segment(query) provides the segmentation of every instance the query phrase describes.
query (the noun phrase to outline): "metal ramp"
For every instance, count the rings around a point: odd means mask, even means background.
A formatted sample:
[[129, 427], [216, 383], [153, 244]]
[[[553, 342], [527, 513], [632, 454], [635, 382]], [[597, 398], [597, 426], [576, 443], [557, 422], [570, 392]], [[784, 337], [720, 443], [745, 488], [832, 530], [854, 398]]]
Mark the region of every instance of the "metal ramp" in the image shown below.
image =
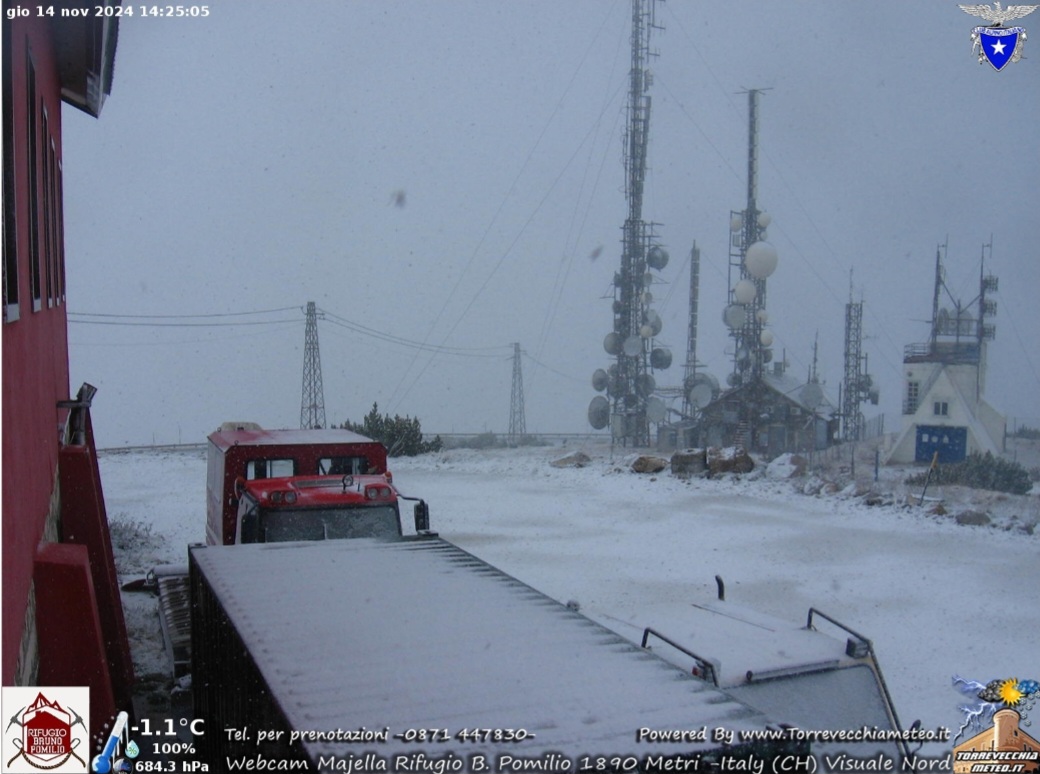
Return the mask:
[[191, 663], [191, 630], [189, 580], [187, 566], [161, 566], [153, 569], [149, 574], [149, 581], [155, 584], [159, 600], [158, 609], [164, 645], [174, 679], [187, 675], [190, 671]]

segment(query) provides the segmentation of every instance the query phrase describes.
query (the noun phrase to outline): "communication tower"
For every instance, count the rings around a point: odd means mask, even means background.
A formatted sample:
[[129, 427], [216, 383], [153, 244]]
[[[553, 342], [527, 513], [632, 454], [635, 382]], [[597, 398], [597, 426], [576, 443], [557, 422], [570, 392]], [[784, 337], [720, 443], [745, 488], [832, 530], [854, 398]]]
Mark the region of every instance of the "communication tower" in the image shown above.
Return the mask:
[[[985, 273], [987, 250], [992, 261], [992, 236], [990, 242], [982, 246], [980, 266], [978, 295], [966, 303], [955, 297], [945, 282], [944, 261], [947, 245], [938, 246], [936, 254], [935, 274], [929, 355], [976, 363], [975, 400], [979, 399], [984, 391], [986, 364], [986, 343], [995, 338], [996, 325], [986, 320], [996, 315], [997, 303], [986, 295], [998, 289], [998, 277]], [[940, 301], [944, 293], [949, 301], [950, 307], [940, 307]]]
[[844, 376], [842, 386], [841, 408], [842, 426], [842, 440], [846, 442], [861, 440], [865, 420], [859, 409], [860, 404], [867, 400], [876, 406], [879, 399], [879, 392], [867, 370], [867, 355], [862, 353], [862, 323], [863, 301], [854, 302], [852, 296], [851, 281], [849, 301], [846, 305], [844, 363]]
[[758, 209], [757, 196], [758, 164], [758, 98], [763, 89], [748, 90], [749, 116], [749, 140], [746, 208], [742, 211], [731, 211], [730, 229], [729, 302], [723, 313], [723, 319], [734, 340], [734, 369], [727, 381], [734, 387], [760, 380], [764, 366], [772, 360], [773, 333], [766, 327], [769, 319], [766, 309], [766, 280], [775, 271], [778, 261], [776, 249], [764, 239], [772, 217]]
[[518, 438], [526, 434], [525, 413], [521, 361], [521, 351], [519, 343], [514, 343], [512, 382], [509, 429], [508, 434], [510, 440], [515, 442]]
[[303, 380], [301, 404], [300, 425], [301, 429], [318, 429], [325, 428], [326, 422], [320, 357], [317, 326], [318, 313], [314, 302], [308, 302], [306, 309], [305, 348], [303, 368]]
[[699, 294], [700, 251], [695, 242], [691, 248], [690, 263], [689, 313], [686, 362], [684, 366], [682, 415], [684, 419], [692, 419], [703, 408], [719, 395], [720, 388], [718, 380], [711, 374], [704, 371], [698, 372], [697, 349]]
[[663, 421], [666, 412], [664, 402], [653, 396], [656, 386], [652, 369], [664, 369], [671, 365], [671, 352], [665, 348], [654, 346], [653, 340], [662, 328], [661, 317], [649, 306], [653, 299], [651, 287], [656, 280], [651, 270], [661, 271], [668, 263], [668, 252], [659, 244], [654, 225], [643, 220], [642, 210], [651, 105], [652, 75], [647, 66], [650, 56], [650, 34], [653, 29], [662, 29], [655, 24], [656, 0], [632, 0], [631, 61], [624, 147], [625, 188], [628, 212], [623, 228], [621, 265], [613, 280], [613, 328], [604, 339], [604, 348], [616, 361], [605, 371], [599, 368], [593, 375], [593, 388], [607, 393], [593, 398], [588, 410], [589, 423], [596, 429], [611, 427], [612, 441], [623, 445], [648, 446], [650, 442], [649, 423]]

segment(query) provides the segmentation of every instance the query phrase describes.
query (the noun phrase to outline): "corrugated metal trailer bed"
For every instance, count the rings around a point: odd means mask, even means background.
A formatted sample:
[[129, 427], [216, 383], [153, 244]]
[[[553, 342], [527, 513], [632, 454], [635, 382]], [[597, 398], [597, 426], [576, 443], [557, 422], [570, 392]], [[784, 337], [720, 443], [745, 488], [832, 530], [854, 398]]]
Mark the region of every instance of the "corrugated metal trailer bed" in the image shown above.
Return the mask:
[[[260, 755], [316, 761], [371, 752], [382, 756], [421, 751], [436, 756], [509, 753], [516, 756], [655, 755], [716, 749], [710, 730], [765, 729], [769, 721], [764, 715], [442, 539], [424, 538], [396, 543], [365, 540], [199, 547], [190, 550], [193, 615], [193, 682], [196, 716], [206, 720], [207, 757], [224, 767], [230, 759]], [[379, 744], [304, 740], [286, 746], [290, 731], [355, 731], [362, 728], [387, 734]], [[708, 727], [710, 739], [679, 744], [636, 742], [638, 729], [692, 730]], [[528, 738], [505, 746], [492, 740], [459, 740], [455, 735], [466, 729], [523, 729]], [[450, 741], [420, 743], [397, 736], [424, 729], [446, 731]], [[256, 732], [286, 731], [282, 744], [257, 745]], [[237, 740], [224, 729], [248, 729], [248, 739]]]

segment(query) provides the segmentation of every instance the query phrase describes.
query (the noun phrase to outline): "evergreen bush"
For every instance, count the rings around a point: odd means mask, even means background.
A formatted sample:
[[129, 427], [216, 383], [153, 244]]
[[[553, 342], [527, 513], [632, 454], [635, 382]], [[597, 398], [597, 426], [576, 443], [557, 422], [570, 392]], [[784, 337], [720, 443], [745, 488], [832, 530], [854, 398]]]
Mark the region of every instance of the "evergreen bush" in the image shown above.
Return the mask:
[[[1032, 486], [1029, 472], [1019, 463], [1000, 457], [995, 456], [988, 452], [984, 454], [972, 451], [963, 462], [937, 466], [930, 481], [935, 484], [963, 485], [974, 488], [1005, 492], [1013, 494], [1027, 494]], [[924, 484], [928, 476], [926, 471], [907, 479], [906, 483], [911, 485]]]
[[441, 450], [443, 444], [439, 435], [430, 441], [423, 441], [420, 419], [397, 415], [391, 418], [388, 414], [379, 414], [377, 403], [373, 403], [373, 407], [360, 424], [347, 421], [342, 424], [342, 428], [359, 433], [382, 443], [387, 449], [388, 456], [412, 456]]

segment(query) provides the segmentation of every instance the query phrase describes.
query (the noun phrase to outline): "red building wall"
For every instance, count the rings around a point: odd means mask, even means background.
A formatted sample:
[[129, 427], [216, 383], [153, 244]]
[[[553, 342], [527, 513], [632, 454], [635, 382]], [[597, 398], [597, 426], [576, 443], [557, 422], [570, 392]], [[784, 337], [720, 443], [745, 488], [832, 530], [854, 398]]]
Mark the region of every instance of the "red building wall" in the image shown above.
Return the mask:
[[[4, 19], [5, 168], [4, 257], [4, 309], [2, 361], [2, 459], [3, 619], [2, 674], [4, 684], [13, 684], [26, 615], [35, 550], [41, 539], [55, 492], [59, 447], [59, 426], [69, 412], [57, 408], [58, 401], [69, 399], [69, 372], [61, 241], [61, 86], [49, 20], [34, 17], [13, 22]], [[31, 230], [34, 224], [39, 261], [39, 302], [34, 299], [30, 254], [32, 249]], [[30, 125], [36, 132], [35, 170], [30, 170]], [[35, 79], [35, 104], [30, 105], [30, 68]], [[35, 225], [30, 198], [33, 190], [37, 195]], [[35, 190], [30, 175], [35, 174]]]

